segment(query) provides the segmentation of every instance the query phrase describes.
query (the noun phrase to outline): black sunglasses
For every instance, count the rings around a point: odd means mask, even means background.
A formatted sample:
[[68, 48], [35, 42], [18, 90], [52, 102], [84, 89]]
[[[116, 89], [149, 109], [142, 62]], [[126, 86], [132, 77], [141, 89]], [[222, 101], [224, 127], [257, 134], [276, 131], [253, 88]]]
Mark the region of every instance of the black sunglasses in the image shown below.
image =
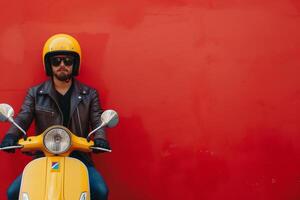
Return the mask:
[[65, 66], [69, 66], [73, 65], [74, 61], [74, 58], [69, 56], [65, 57], [54, 57], [50, 58], [50, 62], [52, 66], [57, 67], [61, 64], [61, 61], [63, 61]]

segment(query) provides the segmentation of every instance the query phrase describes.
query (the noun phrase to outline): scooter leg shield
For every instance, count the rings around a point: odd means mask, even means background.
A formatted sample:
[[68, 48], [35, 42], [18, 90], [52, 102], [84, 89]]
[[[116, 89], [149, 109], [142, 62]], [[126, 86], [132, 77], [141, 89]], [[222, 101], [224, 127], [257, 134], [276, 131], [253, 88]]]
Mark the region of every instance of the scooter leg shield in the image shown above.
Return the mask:
[[27, 164], [23, 171], [22, 181], [20, 190], [19, 199], [21, 200], [26, 199], [27, 196], [29, 200], [40, 199], [44, 199], [45, 194], [45, 190], [47, 171], [47, 158], [40, 158], [34, 160]]
[[64, 194], [65, 200], [74, 200], [79, 199], [84, 196], [86, 197], [81, 200], [90, 200], [90, 195], [89, 178], [88, 171], [85, 165], [79, 160], [74, 158], [66, 157], [65, 158], [65, 173], [64, 190]]
[[21, 186], [19, 199], [26, 199], [25, 197], [30, 200], [74, 200], [86, 197], [81, 199], [89, 200], [90, 198], [89, 189], [88, 172], [84, 164], [80, 161], [74, 158], [64, 157], [60, 157], [47, 157], [41, 158], [34, 160], [28, 164], [25, 168], [23, 172], [22, 182]]

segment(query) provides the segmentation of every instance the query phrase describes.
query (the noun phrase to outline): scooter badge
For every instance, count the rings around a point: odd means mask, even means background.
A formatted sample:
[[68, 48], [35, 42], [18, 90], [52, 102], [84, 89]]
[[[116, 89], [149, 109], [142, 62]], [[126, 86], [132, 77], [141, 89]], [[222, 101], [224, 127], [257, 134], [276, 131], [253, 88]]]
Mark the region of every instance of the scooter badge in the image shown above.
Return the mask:
[[52, 171], [58, 171], [59, 169], [59, 162], [52, 162], [52, 166], [51, 167]]

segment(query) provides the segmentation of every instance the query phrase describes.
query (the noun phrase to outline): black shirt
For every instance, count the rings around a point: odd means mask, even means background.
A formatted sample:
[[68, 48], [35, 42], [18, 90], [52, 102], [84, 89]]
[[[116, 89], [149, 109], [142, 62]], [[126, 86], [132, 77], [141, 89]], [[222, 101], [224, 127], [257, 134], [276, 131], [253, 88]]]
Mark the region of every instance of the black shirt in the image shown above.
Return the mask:
[[57, 90], [56, 93], [59, 106], [60, 110], [61, 109], [63, 116], [63, 126], [68, 127], [68, 125], [70, 117], [70, 111], [71, 97], [73, 89], [73, 82], [71, 86], [69, 89], [65, 94], [65, 95], [60, 94]]

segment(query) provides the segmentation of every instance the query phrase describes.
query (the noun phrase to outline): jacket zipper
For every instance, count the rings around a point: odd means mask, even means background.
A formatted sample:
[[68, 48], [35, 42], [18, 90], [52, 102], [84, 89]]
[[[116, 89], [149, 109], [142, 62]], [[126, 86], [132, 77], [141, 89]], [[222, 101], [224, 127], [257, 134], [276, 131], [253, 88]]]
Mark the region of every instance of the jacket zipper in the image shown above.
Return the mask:
[[51, 113], [52, 118], [54, 116], [54, 112], [53, 111], [41, 110], [40, 111], [44, 112]]
[[82, 137], [83, 135], [83, 133], [81, 123], [79, 111], [78, 107], [75, 109], [77, 109], [77, 113], [79, 124], [81, 135]]
[[55, 99], [50, 96], [53, 100], [57, 106], [59, 110], [62, 120], [60, 124], [61, 125], [63, 125], [63, 122], [64, 120], [62, 112], [58, 104]]

